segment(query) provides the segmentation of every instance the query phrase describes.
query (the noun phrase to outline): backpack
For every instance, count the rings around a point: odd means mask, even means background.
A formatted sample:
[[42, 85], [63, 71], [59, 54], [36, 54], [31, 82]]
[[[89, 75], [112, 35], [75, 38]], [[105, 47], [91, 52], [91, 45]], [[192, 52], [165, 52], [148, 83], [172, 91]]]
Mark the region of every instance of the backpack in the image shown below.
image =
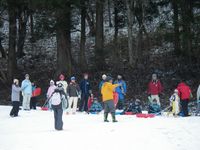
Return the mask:
[[51, 105], [52, 105], [56, 106], [61, 104], [61, 94], [58, 92], [54, 92], [51, 97], [50, 102], [51, 100]]

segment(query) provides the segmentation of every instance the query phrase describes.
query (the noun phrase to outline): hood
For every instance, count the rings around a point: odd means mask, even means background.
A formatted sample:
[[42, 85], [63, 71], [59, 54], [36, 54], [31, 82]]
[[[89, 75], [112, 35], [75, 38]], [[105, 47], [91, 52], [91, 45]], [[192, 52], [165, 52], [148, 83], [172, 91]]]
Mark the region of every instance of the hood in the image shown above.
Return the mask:
[[186, 86], [187, 85], [183, 82], [182, 82], [178, 84], [178, 87], [182, 86]]

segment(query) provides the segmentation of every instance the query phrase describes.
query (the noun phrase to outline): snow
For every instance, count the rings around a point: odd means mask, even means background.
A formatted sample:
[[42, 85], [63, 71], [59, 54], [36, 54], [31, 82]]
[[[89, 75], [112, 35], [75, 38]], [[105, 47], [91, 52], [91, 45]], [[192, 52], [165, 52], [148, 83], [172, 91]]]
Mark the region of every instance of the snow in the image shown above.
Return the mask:
[[199, 150], [200, 144], [200, 118], [196, 117], [179, 118], [165, 117], [158, 117], [146, 119], [138, 118], [134, 116], [117, 116], [119, 123], [105, 123], [102, 121], [103, 115], [88, 115], [84, 114], [70, 115], [63, 115], [64, 127], [64, 131], [55, 131], [53, 125], [53, 113], [49, 111], [33, 110], [29, 112], [19, 111], [19, 117], [13, 118], [9, 117], [10, 106], [0, 106], [0, 150], [53, 150], [57, 149], [86, 150], [112, 150], [110, 149], [119, 150], [134, 150], [132, 149], [141, 150]]

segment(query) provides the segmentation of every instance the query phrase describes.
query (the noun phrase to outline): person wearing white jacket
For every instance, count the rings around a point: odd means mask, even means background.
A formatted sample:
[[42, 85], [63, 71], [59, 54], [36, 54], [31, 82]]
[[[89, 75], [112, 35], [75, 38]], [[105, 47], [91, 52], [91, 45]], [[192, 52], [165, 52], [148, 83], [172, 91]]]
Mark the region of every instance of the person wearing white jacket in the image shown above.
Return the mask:
[[200, 84], [197, 90], [197, 108], [196, 115], [200, 115]]
[[63, 86], [63, 87], [65, 94], [67, 94], [67, 90], [68, 84], [66, 80], [65, 82], [65, 77], [62, 73], [59, 77], [60, 80], [56, 82], [57, 86], [60, 82]]
[[173, 115], [177, 116], [180, 112], [180, 98], [178, 94], [178, 90], [176, 89], [175, 88], [174, 93], [170, 98], [170, 106], [172, 106], [172, 111]]

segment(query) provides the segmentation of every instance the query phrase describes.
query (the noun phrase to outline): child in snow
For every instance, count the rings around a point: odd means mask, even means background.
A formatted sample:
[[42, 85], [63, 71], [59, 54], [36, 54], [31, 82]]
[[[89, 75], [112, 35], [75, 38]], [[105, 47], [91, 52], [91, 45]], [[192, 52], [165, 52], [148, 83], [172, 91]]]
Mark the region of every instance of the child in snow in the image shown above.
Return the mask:
[[64, 91], [63, 86], [60, 82], [55, 90], [50, 99], [49, 104], [50, 102], [50, 107], [52, 108], [54, 112], [54, 116], [55, 128], [57, 130], [63, 130], [63, 120], [62, 122], [63, 110], [65, 110], [68, 106], [68, 104], [67, 97]]
[[137, 114], [142, 112], [142, 110], [141, 101], [138, 99], [137, 98], [134, 102], [132, 99], [132, 101], [124, 111], [124, 113], [128, 112], [132, 112], [133, 114]]
[[12, 87], [12, 90], [11, 99], [13, 107], [10, 113], [11, 118], [12, 117], [16, 117], [18, 116], [20, 101], [20, 94], [21, 88], [19, 87], [19, 83], [18, 79], [14, 79]]
[[50, 85], [47, 92], [47, 99], [49, 99], [56, 88], [55, 83], [52, 79], [50, 82]]
[[101, 109], [103, 109], [101, 105], [98, 101], [97, 98], [94, 98], [94, 100], [91, 107], [90, 106], [89, 112], [93, 113], [97, 113], [97, 114], [103, 110]]
[[112, 84], [113, 82], [113, 78], [109, 76], [108, 75], [106, 81], [103, 85], [101, 91], [103, 99], [104, 105], [104, 122], [109, 122], [107, 118], [108, 116], [109, 111], [111, 113], [113, 122], [117, 122], [116, 118], [115, 117], [115, 108], [113, 98], [113, 91], [114, 91], [116, 87], [121, 86], [121, 84]]
[[175, 88], [174, 93], [170, 98], [170, 105], [172, 108], [172, 113], [175, 117], [176, 116], [180, 113], [180, 105], [179, 107], [180, 103], [180, 99], [178, 95], [178, 90], [176, 89]]
[[[81, 96], [80, 92], [80, 88], [78, 84], [77, 85], [75, 77], [71, 77], [71, 83], [68, 85], [67, 89], [67, 93], [69, 102], [69, 106], [67, 112], [68, 115], [70, 113], [75, 114], [77, 109], [78, 99], [79, 98], [81, 97], [80, 94]], [[71, 108], [72, 106], [73, 103], [73, 108]]]
[[160, 112], [161, 110], [160, 106], [157, 101], [158, 100], [154, 99], [153, 100], [149, 107], [149, 113], [151, 114], [155, 114]]

